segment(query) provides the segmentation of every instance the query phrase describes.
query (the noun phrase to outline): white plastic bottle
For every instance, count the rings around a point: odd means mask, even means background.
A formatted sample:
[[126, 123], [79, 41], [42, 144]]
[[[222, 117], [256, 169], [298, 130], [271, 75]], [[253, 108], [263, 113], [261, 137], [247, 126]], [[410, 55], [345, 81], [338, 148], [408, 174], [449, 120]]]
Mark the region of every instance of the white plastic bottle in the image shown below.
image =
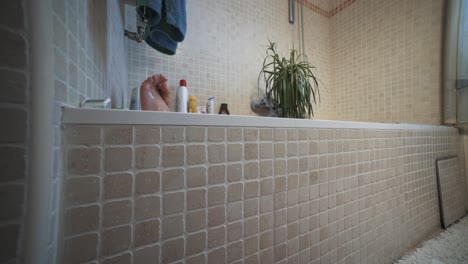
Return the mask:
[[215, 114], [215, 110], [214, 109], [215, 103], [214, 99], [215, 99], [214, 97], [210, 97], [208, 100], [206, 108], [208, 110], [206, 110], [208, 114]]
[[177, 112], [187, 113], [188, 111], [188, 95], [187, 84], [186, 80], [180, 80], [180, 86], [177, 91]]

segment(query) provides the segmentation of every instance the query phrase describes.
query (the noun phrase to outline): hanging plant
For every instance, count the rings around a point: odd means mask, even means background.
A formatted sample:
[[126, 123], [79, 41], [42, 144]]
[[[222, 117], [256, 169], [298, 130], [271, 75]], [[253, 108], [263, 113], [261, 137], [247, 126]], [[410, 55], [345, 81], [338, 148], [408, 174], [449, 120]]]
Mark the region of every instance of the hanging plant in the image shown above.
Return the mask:
[[320, 99], [319, 94], [319, 89], [318, 80], [312, 70], [316, 68], [308, 62], [305, 55], [301, 54], [294, 48], [289, 51], [289, 58], [280, 57], [278, 53], [274, 42], [269, 41], [269, 46], [267, 46], [266, 54], [260, 74], [258, 79], [259, 83], [262, 75], [265, 83], [265, 92], [266, 98], [273, 106], [276, 110], [279, 117], [292, 118], [311, 118], [314, 114], [313, 104], [316, 104], [317, 98]]

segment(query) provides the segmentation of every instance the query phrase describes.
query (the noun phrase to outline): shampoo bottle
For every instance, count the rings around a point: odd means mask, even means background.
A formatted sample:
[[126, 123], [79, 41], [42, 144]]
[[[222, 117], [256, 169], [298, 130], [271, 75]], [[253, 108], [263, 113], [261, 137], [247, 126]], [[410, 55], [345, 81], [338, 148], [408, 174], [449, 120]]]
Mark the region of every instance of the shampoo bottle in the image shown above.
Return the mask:
[[188, 93], [186, 80], [180, 80], [180, 86], [177, 91], [177, 112], [187, 113], [188, 111], [187, 107], [188, 99]]
[[196, 113], [198, 112], [197, 105], [197, 101], [195, 96], [189, 96], [189, 113]]

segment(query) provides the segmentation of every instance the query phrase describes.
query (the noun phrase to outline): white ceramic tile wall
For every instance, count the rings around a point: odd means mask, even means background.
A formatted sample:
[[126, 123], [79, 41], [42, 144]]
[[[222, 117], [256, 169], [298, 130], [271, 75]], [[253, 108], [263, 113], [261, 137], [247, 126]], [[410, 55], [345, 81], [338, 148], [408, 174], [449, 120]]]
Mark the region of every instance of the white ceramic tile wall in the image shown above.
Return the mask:
[[77, 1], [69, 0], [54, 0], [54, 6], [55, 79], [56, 101], [66, 103], [77, 107], [82, 100], [89, 98], [101, 98], [108, 97], [113, 99], [113, 104], [116, 108], [121, 106], [121, 96], [128, 87], [123, 31], [123, 19], [119, 0], [94, 1], [88, 0]]
[[127, 59], [124, 37], [123, 33], [124, 31], [124, 7], [120, 0], [108, 0], [107, 3], [108, 23], [107, 42], [108, 53], [107, 64], [107, 79], [108, 77], [111, 91], [111, 98], [115, 102], [114, 106], [119, 107], [128, 108], [129, 102], [128, 92], [129, 90]]
[[59, 225], [59, 199], [62, 181], [61, 147], [61, 104], [77, 106], [85, 99], [92, 98], [111, 98], [113, 107], [120, 107], [127, 104], [128, 74], [124, 38], [123, 34], [124, 22], [120, 0], [109, 0], [101, 1], [83, 0], [79, 1], [71, 0], [53, 0], [53, 7], [54, 44], [55, 94], [54, 125], [55, 131], [54, 154], [54, 173], [52, 181], [50, 200], [50, 225], [49, 248], [50, 264], [55, 262], [57, 242], [56, 238]]

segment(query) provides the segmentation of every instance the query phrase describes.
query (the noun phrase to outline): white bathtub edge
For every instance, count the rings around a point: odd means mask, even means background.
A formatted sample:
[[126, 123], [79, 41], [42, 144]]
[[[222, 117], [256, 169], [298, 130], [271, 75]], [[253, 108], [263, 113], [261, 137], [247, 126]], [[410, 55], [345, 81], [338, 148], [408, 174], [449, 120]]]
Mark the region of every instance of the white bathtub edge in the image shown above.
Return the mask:
[[129, 110], [114, 110], [88, 109], [67, 107], [63, 107], [63, 111], [62, 124], [85, 124], [90, 125], [94, 124], [111, 125], [159, 125], [182, 126], [212, 126], [235, 127], [283, 127], [306, 128], [354, 129], [374, 129], [397, 130], [432, 130], [447, 131], [455, 128], [447, 126], [435, 125], [413, 124], [402, 124], [380, 123], [344, 121], [320, 120], [294, 119], [230, 115], [232, 116], [216, 115], [211, 115], [189, 114], [170, 112], [137, 111]]

